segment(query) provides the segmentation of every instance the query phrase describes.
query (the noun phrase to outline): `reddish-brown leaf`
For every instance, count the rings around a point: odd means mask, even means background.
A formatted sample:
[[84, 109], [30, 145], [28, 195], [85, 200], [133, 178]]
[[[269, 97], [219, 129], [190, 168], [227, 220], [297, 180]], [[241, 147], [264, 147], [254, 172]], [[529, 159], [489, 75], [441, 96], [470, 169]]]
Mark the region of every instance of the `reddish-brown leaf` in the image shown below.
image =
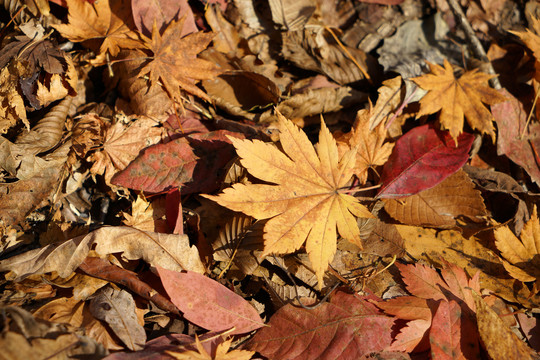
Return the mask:
[[398, 140], [390, 157], [384, 166], [381, 177], [382, 186], [377, 196], [381, 198], [395, 198], [412, 195], [435, 186], [460, 169], [468, 159], [468, 152], [474, 139], [473, 135], [466, 133], [461, 133], [457, 139], [457, 147], [448, 132], [437, 130], [431, 125], [427, 124], [415, 128], [405, 134]]
[[193, 134], [186, 137], [177, 139], [165, 144], [158, 144], [145, 149], [143, 153], [125, 169], [117, 174], [111, 179], [112, 183], [134, 189], [154, 193], [165, 191], [181, 186], [183, 195], [195, 192], [211, 192], [219, 188], [218, 171], [224, 167], [235, 155], [234, 149], [226, 135], [242, 138], [242, 135], [224, 130], [217, 131], [201, 134]]
[[289, 304], [283, 307], [270, 319], [269, 326], [261, 329], [247, 345], [250, 350], [254, 350], [269, 358], [276, 359], [295, 359], [299, 360], [320, 359], [356, 359], [373, 352], [381, 351], [389, 346], [391, 341], [391, 328], [394, 322], [392, 318], [382, 315], [378, 309], [364, 298], [338, 291], [332, 298], [330, 302], [312, 310], [303, 309]]
[[156, 1], [132, 0], [131, 4], [134, 22], [138, 30], [147, 37], [151, 37], [151, 35], [154, 21], [159, 31], [163, 32], [164, 28], [173, 20], [177, 20], [181, 18], [185, 17], [184, 26], [182, 30], [181, 37], [198, 30], [196, 26], [194, 16], [192, 11], [186, 0], [160, 0]]
[[183, 313], [184, 317], [189, 321], [208, 330], [221, 331], [235, 328], [230, 334], [239, 334], [246, 333], [259, 328], [264, 325], [256, 310], [244, 299], [217, 282], [203, 275], [192, 272], [178, 272], [165, 269], [158, 266], [158, 272], [164, 287], [172, 301]]
[[462, 310], [458, 303], [454, 301], [447, 301], [443, 300], [440, 303], [433, 317], [429, 338], [431, 345], [431, 354], [433, 359], [465, 359], [461, 349], [461, 322]]

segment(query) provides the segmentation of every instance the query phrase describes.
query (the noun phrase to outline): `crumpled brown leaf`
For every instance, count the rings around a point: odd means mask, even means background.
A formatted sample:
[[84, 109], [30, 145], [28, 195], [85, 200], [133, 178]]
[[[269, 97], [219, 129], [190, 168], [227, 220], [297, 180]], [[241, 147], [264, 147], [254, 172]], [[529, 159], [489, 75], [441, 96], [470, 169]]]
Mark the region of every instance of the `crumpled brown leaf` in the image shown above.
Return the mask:
[[146, 232], [131, 228], [119, 226], [120, 227], [103, 227], [88, 234], [71, 239], [59, 245], [53, 244], [37, 249], [0, 261], [0, 271], [11, 271], [10, 280], [19, 281], [32, 274], [43, 274], [55, 271], [62, 277], [68, 277], [87, 257], [91, 248], [95, 245], [95, 251], [100, 257], [113, 253], [122, 253], [123, 258], [130, 260], [142, 259], [153, 266], [159, 265], [167, 269], [176, 271], [187, 270], [204, 273], [205, 269], [199, 257], [198, 250], [194, 247], [190, 247], [188, 237], [184, 235], [174, 235]]

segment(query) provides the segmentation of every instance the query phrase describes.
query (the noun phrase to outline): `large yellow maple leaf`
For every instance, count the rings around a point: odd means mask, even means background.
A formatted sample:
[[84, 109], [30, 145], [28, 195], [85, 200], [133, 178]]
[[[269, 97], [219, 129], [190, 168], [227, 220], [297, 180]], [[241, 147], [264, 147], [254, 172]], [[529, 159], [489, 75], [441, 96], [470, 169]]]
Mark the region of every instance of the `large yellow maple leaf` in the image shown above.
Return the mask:
[[361, 247], [360, 233], [355, 217], [373, 217], [366, 207], [361, 204], [352, 196], [343, 192], [352, 176], [356, 160], [357, 149], [348, 150], [340, 159], [335, 141], [323, 121], [318, 144], [314, 147], [304, 132], [278, 112], [278, 128], [280, 132], [280, 143], [284, 152], [280, 151], [276, 146], [257, 140], [243, 140], [230, 138], [241, 160], [241, 164], [255, 177], [276, 185], [264, 184], [236, 184], [225, 190], [218, 196], [204, 196], [230, 209], [242, 212], [257, 219], [269, 219], [264, 228], [264, 249], [263, 256], [272, 253], [286, 254], [296, 251], [305, 243], [308, 255], [321, 287], [324, 273], [336, 250], [337, 232], [346, 239]]
[[460, 78], [456, 78], [451, 64], [445, 59], [444, 68], [438, 65], [429, 63], [431, 73], [412, 79], [417, 85], [428, 92], [420, 102], [420, 110], [416, 117], [432, 114], [441, 111], [439, 120], [442, 128], [448, 130], [455, 141], [463, 130], [464, 116], [472, 128], [478, 130], [482, 133], [490, 135], [495, 142], [495, 131], [492, 123], [494, 119], [491, 113], [484, 104], [492, 105], [507, 99], [489, 86], [488, 81], [494, 76], [474, 70], [465, 72]]
[[494, 232], [496, 241], [495, 243], [500, 252], [503, 257], [503, 265], [510, 275], [516, 279], [525, 282], [535, 281], [533, 292], [537, 293], [540, 289], [540, 223], [535, 206], [530, 219], [525, 225], [521, 232], [520, 236], [521, 240], [515, 236], [513, 232], [506, 226], [497, 228]]
[[140, 78], [148, 73], [152, 84], [161, 83], [173, 99], [181, 103], [181, 97], [180, 88], [210, 102], [209, 97], [195, 85], [198, 80], [214, 79], [221, 72], [213, 62], [197, 58], [197, 54], [206, 48], [215, 35], [211, 33], [195, 32], [182, 37], [182, 31], [184, 24], [184, 17], [178, 21], [171, 22], [161, 36], [154, 22], [152, 39], [145, 39], [145, 44], [154, 54], [152, 60], [146, 64], [139, 74]]
[[68, 16], [69, 23], [65, 24], [51, 25], [66, 38], [74, 42], [84, 42], [91, 48], [99, 53], [98, 59], [102, 57], [108, 52], [111, 56], [116, 56], [119, 52], [121, 48], [130, 49], [142, 48], [142, 43], [137, 34], [130, 29], [134, 28], [132, 17], [130, 4], [125, 0], [114, 0], [111, 5], [108, 0], [101, 0], [91, 4], [90, 2], [78, 0], [66, 0], [67, 6], [69, 11]]

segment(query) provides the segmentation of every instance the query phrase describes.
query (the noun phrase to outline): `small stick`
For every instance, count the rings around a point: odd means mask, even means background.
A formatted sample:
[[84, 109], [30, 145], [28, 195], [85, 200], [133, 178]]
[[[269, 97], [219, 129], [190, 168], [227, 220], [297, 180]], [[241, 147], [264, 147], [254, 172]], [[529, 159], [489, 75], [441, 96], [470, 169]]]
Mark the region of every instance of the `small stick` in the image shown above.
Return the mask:
[[[485, 63], [487, 73], [493, 75], [497, 75], [480, 41], [475, 34], [461, 7], [456, 0], [446, 0], [455, 17], [461, 25], [471, 45], [473, 53]], [[502, 87], [498, 78], [495, 77], [489, 80], [489, 82], [492, 87], [497, 90], [501, 89]]]

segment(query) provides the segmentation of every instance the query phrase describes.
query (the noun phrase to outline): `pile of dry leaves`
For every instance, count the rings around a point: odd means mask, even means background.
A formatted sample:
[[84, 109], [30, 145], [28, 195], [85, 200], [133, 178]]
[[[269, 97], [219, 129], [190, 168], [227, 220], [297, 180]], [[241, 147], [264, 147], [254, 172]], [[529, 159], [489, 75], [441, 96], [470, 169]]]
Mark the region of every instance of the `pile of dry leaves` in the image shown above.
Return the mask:
[[540, 187], [540, 4], [536, 1], [498, 0], [180, 0], [1, 0], [0, 31], [0, 357], [8, 359], [64, 359], [74, 357], [118, 359], [539, 359], [540, 343], [540, 224], [537, 212]]

